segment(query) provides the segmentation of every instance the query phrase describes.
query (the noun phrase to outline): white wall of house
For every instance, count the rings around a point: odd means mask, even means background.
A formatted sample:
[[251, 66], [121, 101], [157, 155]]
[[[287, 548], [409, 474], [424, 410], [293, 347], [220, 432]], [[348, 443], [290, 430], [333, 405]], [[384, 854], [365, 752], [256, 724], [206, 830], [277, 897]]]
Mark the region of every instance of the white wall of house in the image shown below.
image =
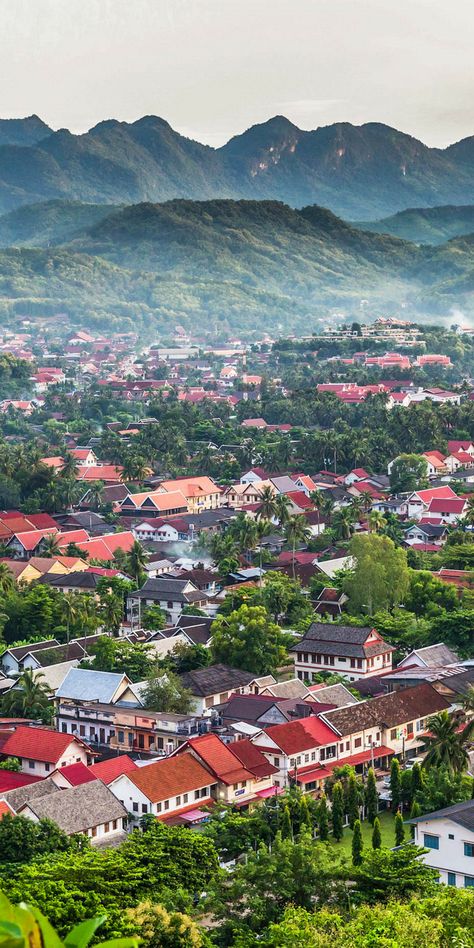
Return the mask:
[[43, 777], [49, 775], [54, 769], [67, 766], [74, 763], [81, 762], [86, 765], [88, 764], [88, 755], [86, 749], [76, 742], [71, 740], [71, 743], [56, 762], [46, 762], [30, 758], [19, 758], [22, 772], [36, 776]]
[[352, 681], [377, 675], [392, 668], [392, 652], [368, 658], [350, 658], [342, 656], [328, 656], [323, 653], [325, 643], [321, 642], [321, 653], [313, 653], [295, 652], [295, 671], [298, 679], [311, 681], [321, 671], [330, 671], [340, 674], [348, 680]]
[[111, 791], [137, 822], [144, 815], [148, 813], [158, 816], [169, 815], [183, 807], [195, 805], [199, 807], [200, 801], [216, 795], [217, 784], [212, 782], [213, 778], [209, 774], [209, 784], [157, 802], [153, 802], [125, 775], [121, 775], [108, 786]]
[[[474, 886], [474, 832], [446, 818], [442, 819], [430, 819], [428, 814], [427, 819], [415, 824], [415, 842], [429, 850], [421, 857], [425, 863], [440, 872], [440, 881], [460, 887]], [[472, 855], [466, 855], [465, 844], [468, 853], [472, 851]]]

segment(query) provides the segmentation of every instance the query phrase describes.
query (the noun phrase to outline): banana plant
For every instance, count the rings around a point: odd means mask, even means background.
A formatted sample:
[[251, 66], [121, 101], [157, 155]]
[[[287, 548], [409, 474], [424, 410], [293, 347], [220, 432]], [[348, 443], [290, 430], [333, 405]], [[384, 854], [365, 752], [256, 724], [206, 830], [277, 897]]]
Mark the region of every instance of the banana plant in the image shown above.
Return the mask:
[[[87, 920], [75, 926], [63, 941], [59, 936], [47, 919], [36, 907], [22, 903], [13, 906], [4, 894], [0, 893], [0, 948], [87, 948], [99, 927], [104, 923], [106, 916], [102, 916]], [[138, 948], [140, 940], [136, 937], [123, 937], [98, 943], [97, 948]]]

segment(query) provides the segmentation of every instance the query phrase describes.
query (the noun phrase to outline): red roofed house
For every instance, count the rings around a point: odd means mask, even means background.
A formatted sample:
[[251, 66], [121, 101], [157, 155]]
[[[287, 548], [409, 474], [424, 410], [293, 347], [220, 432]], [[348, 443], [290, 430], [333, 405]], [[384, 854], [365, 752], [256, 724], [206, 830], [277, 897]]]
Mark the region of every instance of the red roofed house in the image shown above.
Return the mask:
[[73, 737], [69, 734], [61, 733], [45, 727], [30, 727], [20, 726], [2, 743], [1, 754], [5, 757], [14, 757], [19, 758], [21, 769], [24, 773], [36, 776], [44, 777], [59, 769], [79, 762], [87, 765], [93, 761], [94, 753], [89, 746], [77, 737]]
[[422, 456], [427, 461], [427, 472], [429, 477], [437, 476], [446, 473], [448, 469], [447, 468], [445, 457], [440, 451], [435, 450], [424, 452]]
[[325, 779], [331, 775], [331, 770], [328, 764], [337, 760], [337, 733], [316, 715], [300, 720], [272, 726], [251, 739], [254, 744], [274, 767], [279, 769], [274, 781], [277, 786], [284, 787], [288, 785], [290, 778], [296, 777], [308, 792], [320, 790]]
[[315, 483], [309, 475], [302, 474], [295, 478], [295, 483], [298, 489], [299, 490], [304, 492], [308, 497], [312, 491], [316, 491], [317, 488]]
[[[270, 768], [263, 754], [258, 762], [254, 751], [244, 749], [239, 757], [233, 744], [227, 745], [217, 735], [209, 733], [191, 739], [179, 747], [172, 755], [176, 757], [184, 753], [190, 753], [210, 772], [217, 783], [217, 799], [241, 807], [258, 800], [258, 793], [268, 790], [274, 785], [273, 776], [278, 770], [273, 764]], [[249, 766], [242, 762], [242, 755]]]
[[344, 483], [346, 486], [350, 486], [358, 481], [365, 481], [369, 476], [368, 472], [362, 468], [352, 470], [344, 477]]
[[448, 440], [448, 450], [452, 455], [461, 451], [469, 454], [474, 458], [474, 444], [472, 441]]
[[462, 450], [458, 450], [457, 452], [453, 452], [446, 457], [445, 461], [446, 467], [449, 473], [452, 473], [461, 468], [469, 469], [474, 467], [474, 457], [469, 452]]
[[178, 758], [174, 756], [159, 760], [118, 776], [110, 783], [109, 788], [137, 821], [146, 814], [152, 814], [164, 821], [170, 820], [189, 824], [202, 822], [208, 817], [200, 808], [214, 802], [217, 786], [216, 780], [211, 774], [192, 754], [187, 753]]
[[436, 499], [458, 499], [456, 494], [449, 486], [418, 490], [409, 495], [405, 502], [401, 506], [401, 512], [410, 519], [420, 519], [429, 508], [432, 501]]
[[464, 516], [467, 504], [466, 498], [434, 498], [430, 503], [428, 510], [429, 519], [434, 516], [436, 520], [442, 523], [456, 524], [458, 520]]

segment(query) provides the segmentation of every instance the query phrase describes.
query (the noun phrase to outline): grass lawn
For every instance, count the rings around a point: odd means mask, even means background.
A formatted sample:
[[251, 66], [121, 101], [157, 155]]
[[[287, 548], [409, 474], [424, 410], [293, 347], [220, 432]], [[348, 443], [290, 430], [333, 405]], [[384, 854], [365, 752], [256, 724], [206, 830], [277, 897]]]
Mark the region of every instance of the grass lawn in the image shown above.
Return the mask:
[[[390, 848], [395, 846], [394, 817], [390, 811], [380, 811], [379, 818], [381, 829], [382, 845]], [[334, 848], [334, 852], [350, 858], [351, 857], [352, 837], [352, 831], [349, 827], [345, 827], [343, 839], [338, 844], [330, 834], [329, 841], [330, 845]], [[361, 825], [364, 848], [367, 849], [371, 848], [372, 826], [368, 821], [364, 821]], [[405, 826], [406, 839], [408, 837], [408, 832]]]

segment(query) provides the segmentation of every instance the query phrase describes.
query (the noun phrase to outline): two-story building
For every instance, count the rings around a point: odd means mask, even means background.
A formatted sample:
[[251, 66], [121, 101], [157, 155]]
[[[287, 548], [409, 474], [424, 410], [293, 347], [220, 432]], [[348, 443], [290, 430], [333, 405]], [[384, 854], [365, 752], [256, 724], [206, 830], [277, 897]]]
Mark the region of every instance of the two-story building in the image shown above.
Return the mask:
[[210, 477], [204, 476], [197, 476], [195, 477], [184, 477], [171, 480], [162, 481], [159, 486], [159, 490], [169, 493], [175, 493], [180, 492], [186, 498], [188, 513], [198, 513], [205, 510], [214, 509], [221, 507], [223, 491]]
[[312, 716], [307, 718], [270, 727], [253, 737], [252, 742], [278, 771], [273, 781], [277, 786], [284, 787], [289, 785], [290, 780], [294, 780], [307, 792], [315, 792], [321, 790], [327, 777], [331, 776], [331, 770], [328, 765], [336, 762], [338, 754], [338, 735], [334, 728], [319, 716]]
[[415, 831], [414, 842], [428, 851], [421, 857], [425, 863], [439, 872], [440, 881], [451, 886], [474, 888], [474, 800], [471, 799], [409, 820]]
[[337, 673], [351, 681], [355, 681], [377, 675], [392, 668], [392, 655], [394, 648], [386, 643], [375, 628], [337, 625], [333, 623], [322, 623], [314, 622], [309, 628], [300, 641], [289, 650], [294, 655], [296, 675], [302, 680], [311, 682], [322, 670]]
[[61, 699], [58, 703], [56, 714], [56, 726], [61, 732], [76, 735], [101, 748], [107, 747], [122, 752], [139, 752], [143, 754], [162, 755], [169, 754], [188, 739], [192, 735], [198, 733], [198, 720], [194, 714], [185, 715], [168, 712], [154, 712], [139, 708], [133, 708], [115, 704], [86, 701], [81, 702]]
[[262, 794], [267, 795], [274, 790], [274, 779], [277, 769], [255, 745], [249, 747], [250, 741], [237, 741], [229, 745], [225, 744], [216, 734], [208, 733], [192, 739], [175, 752], [174, 758], [190, 753], [207, 769], [216, 782], [215, 799], [222, 802], [245, 808], [261, 799]]
[[213, 665], [183, 673], [180, 677], [182, 684], [191, 691], [194, 701], [194, 713], [201, 715], [209, 714], [214, 706], [224, 704], [233, 693], [246, 694], [255, 694], [259, 693], [258, 679], [254, 674], [219, 663]]
[[217, 782], [207, 769], [191, 754], [186, 753], [181, 756], [171, 757], [148, 764], [136, 770], [118, 777], [109, 784], [110, 789], [136, 822], [147, 813], [164, 820], [172, 817], [186, 823], [201, 822], [206, 819], [206, 813], [199, 808], [212, 804], [217, 786]]
[[152, 606], [159, 606], [165, 614], [170, 623], [175, 625], [185, 606], [193, 606], [202, 610], [206, 607], [208, 600], [207, 594], [198, 589], [190, 580], [174, 578], [164, 575], [147, 579], [141, 588], [128, 596], [128, 609], [130, 617], [140, 622], [140, 616], [146, 609]]
[[6, 739], [2, 744], [1, 753], [3, 758], [16, 757], [19, 761], [22, 772], [43, 778], [54, 770], [75, 763], [80, 762], [87, 765], [93, 762], [95, 755], [91, 748], [78, 737], [61, 733], [47, 727], [31, 727], [19, 725]]
[[356, 767], [366, 764], [385, 767], [390, 756], [398, 755], [404, 758], [416, 756], [423, 747], [423, 735], [426, 731], [429, 717], [441, 711], [450, 709], [450, 702], [436, 691], [430, 684], [426, 683], [363, 701], [351, 706], [322, 712], [321, 718], [338, 734], [338, 760], [342, 763], [349, 763]]

